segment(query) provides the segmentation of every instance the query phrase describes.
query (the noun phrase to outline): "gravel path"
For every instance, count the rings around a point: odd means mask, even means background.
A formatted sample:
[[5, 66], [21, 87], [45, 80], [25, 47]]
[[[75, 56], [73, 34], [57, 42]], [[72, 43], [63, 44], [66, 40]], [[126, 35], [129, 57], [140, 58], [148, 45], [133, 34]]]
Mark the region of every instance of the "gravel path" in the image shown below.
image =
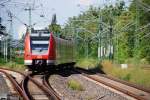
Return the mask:
[[[62, 98], [62, 100], [130, 100], [126, 98], [107, 89], [103, 87], [99, 86], [99, 85], [92, 82], [87, 79], [85, 79], [82, 75], [78, 74], [73, 74], [69, 76], [53, 75], [49, 78], [49, 81], [51, 85], [55, 90], [56, 91], [61, 94]], [[84, 89], [83, 91], [75, 90], [70, 89], [67, 84], [69, 80], [73, 80], [72, 79], [77, 81], [81, 84]]]
[[7, 98], [7, 96], [9, 93], [9, 89], [3, 76], [0, 74], [0, 99], [3, 98]]

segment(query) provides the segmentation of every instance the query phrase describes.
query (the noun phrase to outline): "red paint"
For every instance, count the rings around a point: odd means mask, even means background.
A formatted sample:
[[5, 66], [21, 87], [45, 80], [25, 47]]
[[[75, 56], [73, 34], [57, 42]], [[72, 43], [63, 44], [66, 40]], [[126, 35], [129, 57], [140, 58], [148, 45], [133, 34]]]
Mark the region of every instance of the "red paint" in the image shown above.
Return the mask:
[[31, 50], [30, 41], [30, 37], [29, 32], [27, 32], [25, 37], [24, 44], [25, 47], [24, 48], [25, 53], [24, 54], [24, 59], [27, 60], [31, 60]]
[[29, 32], [27, 32], [25, 37], [24, 46], [25, 46], [24, 49], [25, 53], [24, 54], [24, 60], [30, 60], [39, 59], [43, 60], [41, 59], [46, 60], [55, 60], [56, 58], [56, 49], [55, 36], [54, 38], [53, 33], [50, 33], [49, 43], [48, 50], [47, 54], [43, 55], [32, 55], [32, 51], [31, 44], [30, 36]]
[[32, 59], [48, 59], [48, 55], [40, 55], [42, 57], [39, 58], [39, 55], [32, 55], [31, 56]]
[[52, 32], [50, 34], [49, 44], [48, 51], [48, 56], [49, 60], [55, 60], [56, 58], [56, 46], [55, 39]]
[[55, 37], [54, 39], [53, 33], [50, 33], [50, 36], [48, 50], [48, 54], [46, 55], [40, 55], [42, 57], [39, 58], [39, 55], [34, 55], [32, 55], [31, 51], [31, 47], [30, 43], [31, 45], [30, 41], [31, 42], [29, 33], [27, 32], [25, 37], [24, 46], [25, 44], [24, 51], [25, 49], [24, 58], [25, 60], [40, 59], [53, 60], [57, 59], [56, 58], [55, 42]]

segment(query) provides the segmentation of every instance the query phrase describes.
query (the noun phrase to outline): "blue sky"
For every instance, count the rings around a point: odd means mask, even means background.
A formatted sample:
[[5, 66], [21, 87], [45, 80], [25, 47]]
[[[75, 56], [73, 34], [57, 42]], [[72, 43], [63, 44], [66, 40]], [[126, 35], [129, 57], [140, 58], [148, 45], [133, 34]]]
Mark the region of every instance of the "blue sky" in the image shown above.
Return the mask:
[[[35, 10], [32, 11], [32, 24], [36, 23], [34, 27], [39, 28], [43, 28], [47, 26], [51, 22], [51, 18], [54, 13], [56, 13], [57, 17], [57, 23], [63, 25], [66, 23], [69, 17], [77, 16], [79, 14], [83, 11], [87, 10], [88, 9], [90, 5], [97, 6], [103, 6], [104, 4], [113, 3], [117, 0], [11, 0], [8, 2], [3, 4], [5, 5], [4, 7], [0, 6], [0, 15], [3, 19], [3, 23], [6, 27], [7, 25], [7, 30], [11, 29], [10, 28], [10, 24], [8, 20], [9, 20], [8, 13], [6, 12], [11, 11], [13, 15], [17, 17], [18, 18], [13, 18], [13, 30], [14, 38], [17, 39], [21, 36], [22, 33], [25, 33], [25, 26], [22, 24], [25, 23], [28, 24], [28, 12], [24, 10], [24, 9], [28, 7], [28, 5], [32, 5], [32, 7], [34, 3]], [[0, 4], [6, 1], [8, 0], [0, 0]], [[40, 17], [40, 15], [44, 15], [46, 17], [42, 18]], [[18, 20], [18, 19], [22, 21], [18, 21]], [[20, 22], [24, 22], [22, 23]]]

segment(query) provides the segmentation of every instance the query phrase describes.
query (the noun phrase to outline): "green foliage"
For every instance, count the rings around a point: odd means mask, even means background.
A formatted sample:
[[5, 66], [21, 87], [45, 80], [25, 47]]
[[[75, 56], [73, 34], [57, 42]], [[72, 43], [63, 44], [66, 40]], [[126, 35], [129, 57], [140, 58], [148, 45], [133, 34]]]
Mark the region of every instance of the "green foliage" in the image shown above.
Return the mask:
[[[99, 45], [103, 47], [108, 50], [108, 46], [112, 43], [114, 47], [114, 54], [113, 56], [115, 61], [119, 63], [125, 63], [127, 59], [131, 58], [136, 59], [140, 61], [140, 59], [144, 59], [148, 62], [150, 62], [150, 53], [149, 55], [150, 49], [150, 44], [149, 40], [150, 40], [149, 34], [150, 30], [148, 26], [146, 26], [150, 21], [150, 14], [145, 8], [149, 9], [150, 4], [150, 0], [133, 0], [133, 2], [128, 6], [130, 7], [125, 7], [125, 3], [124, 0], [120, 0], [122, 1], [118, 1], [115, 5], [107, 5], [102, 8], [101, 8], [90, 6], [88, 10], [77, 16], [75, 16], [69, 19], [65, 27], [61, 31], [63, 36], [67, 37], [74, 37], [76, 41], [76, 52], [78, 58], [90, 57], [91, 58], [96, 58], [98, 54], [97, 53]], [[110, 57], [108, 56], [107, 56], [102, 57], [107, 59]], [[140, 28], [143, 27], [145, 28]]]
[[18, 57], [11, 59], [11, 62], [9, 58], [7, 62], [6, 62], [1, 56], [0, 61], [0, 68], [1, 66], [4, 67], [13, 69], [17, 70], [15, 69], [20, 70], [24, 70], [25, 68], [24, 64], [24, 60], [23, 57]]
[[99, 60], [92, 58], [82, 58], [78, 59], [76, 66], [83, 68], [88, 69], [96, 68], [98, 66], [99, 62]]
[[59, 36], [61, 31], [61, 26], [57, 24], [52, 24], [50, 25], [49, 26], [49, 30], [55, 34], [57, 36]]
[[5, 60], [1, 57], [0, 58], [0, 65], [1, 65], [5, 64]]
[[24, 62], [24, 58], [22, 57], [17, 57], [16, 56], [15, 61], [17, 64], [22, 64], [23, 66]]
[[[135, 38], [137, 38], [140, 40], [134, 42], [140, 43], [138, 45], [138, 47], [137, 45], [134, 49], [135, 57], [139, 57], [141, 59], [146, 59], [150, 64], [150, 53], [149, 55], [150, 49], [150, 41], [149, 43], [150, 38], [148, 34], [149, 34], [150, 30], [149, 27], [144, 27], [146, 28], [142, 28], [142, 30], [140, 30], [137, 32], [134, 33], [139, 35]], [[129, 9], [132, 12], [135, 19], [135, 22], [136, 20], [138, 24], [137, 27], [142, 27], [147, 25], [148, 23], [149, 25], [150, 19], [150, 12], [149, 14], [145, 8], [149, 7], [150, 5], [150, 1], [148, 0], [142, 0], [140, 1], [134, 0]], [[144, 7], [140, 7], [136, 5], [140, 4], [144, 5]], [[138, 16], [135, 15], [138, 14]]]
[[131, 74], [128, 73], [128, 74], [120, 78], [126, 81], [129, 81], [131, 78]]
[[130, 66], [132, 65], [127, 65], [130, 67], [126, 69], [121, 69], [120, 65], [115, 65], [111, 63], [113, 62], [107, 61], [103, 61], [102, 64], [103, 67], [103, 71], [107, 74], [118, 78], [123, 80], [138, 84], [149, 88], [150, 86], [150, 70], [146, 70], [142, 69], [142, 66], [144, 65], [137, 65], [139, 66], [134, 65]]
[[150, 44], [149, 46], [145, 46], [140, 49], [140, 58], [143, 58], [147, 59], [147, 62], [148, 60], [150, 64]]
[[84, 90], [83, 86], [77, 81], [72, 79], [68, 81], [68, 87], [73, 90], [84, 91]]

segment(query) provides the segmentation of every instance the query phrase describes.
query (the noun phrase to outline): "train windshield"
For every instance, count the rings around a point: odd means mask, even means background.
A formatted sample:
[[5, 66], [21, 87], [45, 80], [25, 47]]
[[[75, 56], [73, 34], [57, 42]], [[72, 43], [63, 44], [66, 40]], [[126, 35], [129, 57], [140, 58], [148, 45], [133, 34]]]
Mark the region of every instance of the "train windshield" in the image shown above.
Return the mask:
[[48, 50], [48, 44], [32, 44], [32, 50]]
[[40, 55], [47, 54], [48, 50], [49, 43], [47, 42], [49, 41], [43, 41], [37, 40], [39, 41], [35, 40], [37, 41], [33, 40], [31, 40], [31, 44], [32, 54], [36, 54]]
[[31, 44], [32, 54], [36, 54], [40, 55], [47, 54], [48, 50], [49, 44], [50, 33], [48, 32], [39, 31], [35, 31], [30, 34]]

